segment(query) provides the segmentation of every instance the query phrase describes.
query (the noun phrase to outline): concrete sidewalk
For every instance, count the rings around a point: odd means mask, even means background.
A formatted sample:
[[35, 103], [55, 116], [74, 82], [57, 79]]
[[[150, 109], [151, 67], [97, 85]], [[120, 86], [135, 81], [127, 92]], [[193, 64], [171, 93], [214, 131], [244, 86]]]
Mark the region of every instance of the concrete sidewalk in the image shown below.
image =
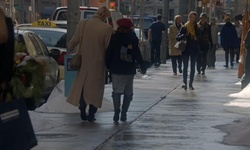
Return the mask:
[[[150, 68], [147, 73], [148, 76], [135, 79], [134, 86], [134, 98], [129, 109], [127, 122], [117, 124], [113, 123], [113, 112], [99, 112], [96, 116], [97, 120], [93, 123], [87, 122], [81, 122], [79, 114], [62, 114], [40, 113], [41, 117], [46, 119], [53, 120], [51, 128], [47, 128], [36, 133], [39, 145], [33, 150], [86, 150], [101, 149], [105, 150], [116, 149], [141, 150], [139, 149], [158, 150], [209, 150], [213, 149], [217, 150], [246, 150], [250, 148], [225, 145], [222, 143], [225, 133], [215, 128], [215, 126], [232, 123], [234, 121], [245, 117], [244, 115], [236, 114], [225, 111], [224, 103], [230, 101], [229, 94], [240, 91], [240, 86], [234, 84], [240, 80], [237, 77], [237, 67], [226, 69], [223, 66], [223, 52], [217, 52], [217, 58], [216, 69], [208, 69], [205, 76], [196, 75], [194, 83], [194, 91], [189, 90], [185, 91], [181, 88], [182, 80], [182, 75], [173, 76], [170, 61], [158, 68]], [[105, 97], [111, 99], [112, 88], [110, 83], [105, 89]]]

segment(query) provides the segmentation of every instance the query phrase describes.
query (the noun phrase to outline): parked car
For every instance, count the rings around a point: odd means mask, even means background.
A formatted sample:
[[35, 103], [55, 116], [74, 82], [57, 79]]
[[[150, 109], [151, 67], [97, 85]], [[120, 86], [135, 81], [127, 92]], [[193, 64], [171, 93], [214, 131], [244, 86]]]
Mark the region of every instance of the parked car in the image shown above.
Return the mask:
[[[64, 7], [57, 7], [57, 8], [54, 12], [51, 20], [55, 22], [58, 25], [56, 26], [64, 27], [68, 23], [66, 22], [61, 22], [63, 21], [67, 21], [67, 6], [62, 6]], [[91, 18], [96, 12], [98, 9], [98, 7], [94, 7], [80, 6], [80, 20]], [[116, 22], [118, 21], [116, 20], [123, 18], [123, 15], [118, 11], [110, 8], [111, 16], [107, 21], [107, 23], [111, 25], [114, 29], [115, 30], [116, 30], [118, 26]]]
[[25, 52], [26, 50], [30, 57], [31, 56], [43, 63], [45, 68], [45, 81], [44, 88], [43, 97], [47, 98], [57, 84], [58, 83], [60, 78], [59, 67], [57, 63], [53, 58], [53, 53], [50, 53], [47, 48], [43, 42], [34, 32], [26, 30], [15, 30], [15, 39], [16, 41], [19, 36], [22, 36], [24, 40], [25, 45]]
[[[139, 40], [139, 48], [140, 48], [143, 59], [147, 67], [149, 67], [151, 63], [151, 46], [145, 35], [143, 31], [138, 28], [134, 28], [134, 30]], [[140, 32], [141, 30], [141, 34], [140, 36]]]
[[[146, 38], [148, 38], [148, 31], [151, 25], [154, 21], [153, 19], [148, 17], [145, 17], [142, 19], [143, 23], [143, 27], [142, 28]], [[134, 25], [136, 28], [140, 28], [140, 17], [133, 17], [133, 21]]]

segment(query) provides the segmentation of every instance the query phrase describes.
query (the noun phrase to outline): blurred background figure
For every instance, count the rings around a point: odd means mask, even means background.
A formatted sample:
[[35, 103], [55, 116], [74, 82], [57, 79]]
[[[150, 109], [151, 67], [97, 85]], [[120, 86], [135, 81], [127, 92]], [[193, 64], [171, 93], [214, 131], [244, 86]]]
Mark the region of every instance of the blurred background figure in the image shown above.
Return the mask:
[[182, 73], [182, 55], [181, 57], [182, 51], [178, 49], [177, 49], [174, 47], [176, 43], [177, 42], [176, 37], [177, 36], [179, 32], [181, 27], [182, 27], [182, 20], [180, 15], [176, 15], [174, 19], [174, 24], [169, 27], [169, 54], [171, 57], [173, 73], [175, 75], [177, 75], [177, 67], [178, 65], [179, 73]]
[[219, 28], [216, 24], [216, 20], [217, 19], [213, 18], [212, 17], [210, 25], [211, 27], [211, 35], [213, 44], [211, 48], [209, 50], [207, 56], [207, 65], [209, 68], [213, 68], [215, 67], [216, 57], [216, 51], [219, 46], [218, 41], [218, 36]]
[[[237, 48], [234, 49], [234, 52], [235, 56], [233, 58], [235, 57], [235, 62], [238, 63], [239, 59], [240, 47], [242, 32], [242, 26], [239, 20], [235, 20], [235, 27], [236, 29], [239, 42], [238, 44], [239, 44]], [[234, 59], [233, 60], [234, 62]]]
[[221, 30], [220, 37], [221, 35], [221, 45], [223, 48], [225, 52], [225, 63], [226, 63], [224, 67], [228, 68], [229, 62], [229, 55], [230, 57], [230, 64], [232, 68], [234, 65], [233, 61], [234, 53], [234, 49], [239, 47], [239, 42], [236, 29], [234, 25], [231, 22], [229, 17], [228, 17], [224, 19], [225, 21], [225, 26], [224, 24]]
[[0, 103], [4, 102], [6, 94], [8, 91], [9, 87], [9, 83], [12, 77], [13, 72], [14, 58], [14, 33], [13, 22], [11, 18], [7, 17], [1, 7], [0, 8], [0, 73]]
[[200, 16], [200, 20], [198, 24], [199, 24], [201, 32], [201, 37], [199, 39], [200, 49], [200, 53], [197, 58], [197, 70], [198, 74], [206, 75], [205, 74], [205, 72], [207, 64], [207, 55], [209, 48], [210, 48], [214, 45], [213, 44], [211, 33], [211, 27], [207, 22], [207, 15], [203, 13]]

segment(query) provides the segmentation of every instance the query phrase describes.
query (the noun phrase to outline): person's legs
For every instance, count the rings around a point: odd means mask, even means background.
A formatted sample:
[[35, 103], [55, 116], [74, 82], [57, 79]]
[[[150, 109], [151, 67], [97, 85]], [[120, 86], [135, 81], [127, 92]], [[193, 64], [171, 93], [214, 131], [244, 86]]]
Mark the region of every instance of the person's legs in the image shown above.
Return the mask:
[[194, 90], [193, 85], [194, 78], [195, 72], [195, 65], [197, 56], [196, 55], [192, 55], [190, 56], [191, 58], [191, 63], [190, 67], [191, 65], [190, 70], [190, 75], [189, 88], [192, 90]]
[[127, 119], [127, 112], [129, 108], [131, 102], [133, 98], [133, 83], [134, 75], [128, 75], [126, 81], [127, 79], [127, 83], [125, 88], [124, 93], [122, 108], [121, 117], [121, 121], [126, 121]]
[[202, 54], [199, 54], [196, 61], [197, 61], [197, 66], [196, 67], [198, 75], [199, 74], [201, 73], [201, 62], [202, 56], [201, 58]]
[[201, 67], [202, 75], [205, 75], [205, 72], [207, 64], [207, 57], [208, 49], [203, 49], [202, 58], [201, 59], [202, 63], [201, 61]]
[[223, 49], [225, 50], [225, 61], [226, 65], [224, 67], [228, 68], [229, 54], [229, 48], [227, 48]]
[[83, 92], [82, 91], [81, 95], [79, 108], [81, 113], [80, 114], [82, 120], [84, 121], [88, 119], [86, 113], [86, 106], [87, 106], [84, 100], [83, 96]]
[[182, 56], [177, 56], [178, 65], [179, 73], [182, 73]]
[[177, 65], [176, 60], [177, 62], [177, 57], [175, 56], [171, 56], [172, 68], [174, 75], [178, 74], [177, 73]]
[[97, 120], [95, 118], [95, 114], [97, 111], [97, 109], [94, 105], [90, 104], [89, 107], [88, 121], [90, 121], [91, 122]]
[[182, 56], [183, 60], [183, 84], [185, 84], [181, 87], [184, 88], [186, 91], [187, 87], [187, 74], [188, 68], [189, 56], [188, 55], [184, 55]]
[[160, 53], [161, 41], [155, 41], [155, 50], [156, 48], [155, 55], [155, 62], [157, 65], [155, 66], [159, 66], [161, 63]]
[[232, 68], [234, 66], [233, 61], [234, 61], [234, 57], [235, 53], [234, 52], [234, 48], [230, 48], [229, 50], [230, 54], [230, 64]]
[[151, 64], [154, 64], [155, 62], [155, 41], [152, 41], [151, 44]]

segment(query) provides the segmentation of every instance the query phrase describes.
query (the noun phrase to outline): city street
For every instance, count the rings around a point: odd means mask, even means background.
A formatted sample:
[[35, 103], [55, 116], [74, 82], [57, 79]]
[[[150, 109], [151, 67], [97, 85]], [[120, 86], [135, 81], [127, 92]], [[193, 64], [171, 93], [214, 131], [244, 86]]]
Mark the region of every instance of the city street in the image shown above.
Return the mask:
[[[33, 150], [92, 150], [96, 149], [101, 150], [178, 150], [248, 150], [250, 147], [227, 145], [223, 143], [223, 137], [227, 134], [218, 129], [219, 126], [232, 123], [237, 120], [250, 117], [249, 116], [230, 112], [227, 106], [223, 105], [232, 100], [228, 95], [232, 93], [236, 93], [240, 91], [240, 85], [234, 84], [240, 80], [237, 77], [237, 64], [232, 68], [224, 69], [224, 52], [220, 49], [217, 53], [216, 69], [207, 69], [205, 76], [195, 75], [194, 87], [194, 91], [189, 90], [185, 91], [181, 88], [182, 82], [182, 75], [173, 76], [170, 60], [158, 68], [150, 68], [146, 76], [136, 75], [134, 82], [134, 98], [130, 106], [128, 114], [128, 121], [125, 123], [121, 122], [116, 125], [113, 121], [113, 114], [112, 110], [101, 111], [96, 114], [96, 121], [92, 123], [88, 122], [81, 122], [80, 117], [78, 113], [37, 113], [40, 117], [37, 119], [50, 121], [43, 124], [44, 128], [36, 132], [38, 142], [38, 146]], [[111, 97], [112, 87], [110, 83], [105, 88], [105, 98], [112, 103]]]

